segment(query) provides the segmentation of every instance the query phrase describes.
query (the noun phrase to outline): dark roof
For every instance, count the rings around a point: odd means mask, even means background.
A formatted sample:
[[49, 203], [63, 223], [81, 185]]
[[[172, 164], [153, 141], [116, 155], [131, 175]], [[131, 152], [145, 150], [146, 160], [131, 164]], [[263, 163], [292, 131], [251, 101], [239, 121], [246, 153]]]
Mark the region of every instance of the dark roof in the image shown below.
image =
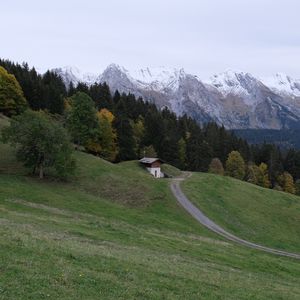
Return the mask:
[[139, 160], [140, 163], [148, 164], [151, 164], [155, 162], [156, 161], [160, 161], [162, 164], [163, 162], [162, 160], [158, 158], [153, 158], [145, 157]]

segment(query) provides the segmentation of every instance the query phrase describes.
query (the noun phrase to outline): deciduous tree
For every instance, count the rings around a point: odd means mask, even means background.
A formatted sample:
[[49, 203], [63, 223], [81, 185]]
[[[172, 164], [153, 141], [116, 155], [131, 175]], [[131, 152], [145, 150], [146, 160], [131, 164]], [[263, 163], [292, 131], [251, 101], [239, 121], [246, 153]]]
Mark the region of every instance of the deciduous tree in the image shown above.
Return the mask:
[[8, 116], [19, 114], [25, 110], [27, 106], [27, 102], [23, 94], [23, 92], [19, 84], [14, 75], [8, 73], [4, 68], [0, 66], [0, 112]]
[[40, 179], [43, 179], [45, 171], [50, 168], [54, 168], [58, 177], [64, 178], [74, 171], [75, 161], [72, 155], [73, 149], [68, 135], [65, 129], [57, 122], [51, 119], [49, 115], [42, 111], [38, 112], [27, 110], [26, 112], [12, 119], [11, 124], [9, 127], [4, 128], [2, 134], [4, 142], [9, 143], [16, 148], [17, 159], [23, 163], [25, 167], [31, 168], [33, 175], [38, 171]]
[[209, 172], [215, 174], [220, 175], [224, 175], [224, 170], [222, 162], [218, 159], [220, 158], [213, 158], [209, 166]]
[[113, 122], [115, 118], [113, 114], [108, 110], [104, 108], [100, 110], [97, 114], [97, 116], [99, 124], [99, 135], [98, 135], [100, 147], [100, 155], [105, 159], [111, 161], [115, 161], [118, 150], [117, 152], [117, 136], [116, 131], [113, 127]]
[[245, 164], [244, 160], [238, 151], [231, 151], [229, 155], [226, 162], [226, 174], [234, 178], [242, 180], [244, 178], [245, 174]]
[[293, 178], [288, 172], [284, 172], [284, 173], [278, 176], [278, 182], [281, 187], [282, 187], [283, 191], [287, 192], [288, 193], [295, 194], [296, 192], [296, 191]]

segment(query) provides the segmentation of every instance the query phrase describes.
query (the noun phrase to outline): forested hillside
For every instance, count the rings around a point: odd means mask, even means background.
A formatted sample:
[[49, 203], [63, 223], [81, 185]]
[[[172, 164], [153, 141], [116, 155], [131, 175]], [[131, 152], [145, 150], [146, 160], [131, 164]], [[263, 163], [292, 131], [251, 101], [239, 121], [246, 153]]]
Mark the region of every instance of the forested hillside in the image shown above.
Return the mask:
[[[30, 68], [27, 64], [18, 64], [5, 60], [0, 60], [0, 65], [10, 73], [14, 75], [23, 91], [29, 107], [33, 110], [45, 110], [68, 130], [72, 140], [80, 149], [114, 162], [138, 159], [143, 156], [157, 156], [169, 163], [184, 170], [199, 171], [208, 171], [213, 158], [217, 158], [224, 167], [231, 152], [236, 151], [241, 154], [244, 171], [239, 178], [257, 184], [267, 187], [274, 187], [285, 190], [285, 186], [290, 179], [289, 172], [292, 176], [292, 182], [300, 179], [300, 151], [290, 150], [283, 153], [277, 146], [270, 144], [252, 146], [223, 127], [212, 123], [201, 126], [194, 120], [186, 116], [178, 117], [167, 109], [160, 110], [153, 104], [131, 94], [120, 94], [117, 90], [113, 95], [106, 83], [87, 85], [81, 82], [75, 87], [72, 83], [67, 90], [61, 78], [54, 73], [49, 71], [42, 75], [38, 74], [34, 68]], [[9, 116], [20, 113], [17, 109], [10, 112]], [[0, 112], [6, 113], [4, 106]], [[296, 192], [295, 186], [291, 191]]]
[[300, 130], [285, 129], [281, 130], [263, 129], [245, 129], [243, 130], [232, 130], [236, 135], [242, 138], [247, 140], [249, 143], [254, 144], [270, 143], [278, 145], [280, 148], [285, 149], [294, 148], [300, 150]]

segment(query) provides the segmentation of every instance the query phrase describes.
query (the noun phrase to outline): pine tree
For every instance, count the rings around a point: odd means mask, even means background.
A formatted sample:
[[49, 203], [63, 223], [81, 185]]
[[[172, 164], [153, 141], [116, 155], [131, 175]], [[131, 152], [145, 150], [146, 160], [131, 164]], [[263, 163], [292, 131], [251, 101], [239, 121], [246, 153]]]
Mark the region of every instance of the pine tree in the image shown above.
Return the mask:
[[64, 84], [59, 76], [52, 72], [48, 71], [43, 75], [41, 83], [42, 84], [41, 91], [41, 96], [43, 100], [44, 109], [46, 109], [50, 112], [54, 114], [62, 114], [64, 110], [64, 98], [66, 95], [66, 89]]
[[95, 141], [97, 133], [99, 130], [99, 126], [93, 101], [86, 93], [78, 92], [71, 97], [71, 107], [70, 111], [67, 116], [67, 127], [74, 141], [77, 145], [86, 147], [91, 142]]
[[144, 120], [142, 116], [139, 116], [135, 123], [132, 119], [131, 122], [131, 124], [133, 132], [133, 136], [135, 140], [136, 148], [136, 152], [139, 158], [140, 157], [142, 156], [141, 150], [142, 151], [145, 132]]
[[290, 149], [287, 153], [285, 158], [284, 161], [284, 169], [288, 172], [294, 177], [292, 178], [300, 178], [300, 151], [296, 151], [295, 149]]
[[157, 153], [154, 148], [153, 145], [149, 145], [149, 146], [144, 147], [143, 154], [144, 157], [148, 157], [155, 158], [158, 156]]
[[117, 161], [121, 161], [132, 160], [137, 158], [136, 153], [135, 151], [136, 147], [135, 141], [133, 137], [133, 131], [129, 119], [125, 117], [121, 117], [116, 119], [117, 120], [113, 123], [117, 131], [117, 142], [119, 151], [117, 157]]
[[120, 100], [121, 96], [118, 90], [116, 90], [113, 97], [113, 101], [114, 105], [117, 105]]
[[179, 163], [178, 167], [183, 170], [186, 166], [186, 143], [184, 139], [182, 138], [180, 138], [178, 142], [178, 155]]
[[[98, 110], [104, 108], [108, 108], [106, 109], [112, 110], [113, 107], [112, 98], [109, 87], [104, 81], [104, 83], [99, 85], [99, 89], [98, 94], [99, 95], [95, 96], [95, 103]], [[93, 88], [92, 86], [91, 89]]]

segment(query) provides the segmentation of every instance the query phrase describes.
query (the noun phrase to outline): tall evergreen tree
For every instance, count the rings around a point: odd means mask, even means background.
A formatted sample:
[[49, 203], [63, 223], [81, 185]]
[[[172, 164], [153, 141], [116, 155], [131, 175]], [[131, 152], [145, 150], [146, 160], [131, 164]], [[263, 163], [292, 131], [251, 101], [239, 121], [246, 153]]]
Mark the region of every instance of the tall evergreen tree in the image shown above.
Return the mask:
[[73, 139], [74, 143], [80, 146], [87, 146], [89, 142], [94, 141], [99, 130], [99, 126], [98, 121], [96, 115], [96, 110], [94, 106], [94, 103], [90, 97], [86, 94], [82, 92], [78, 92], [71, 97], [71, 107], [70, 111], [67, 116], [67, 127]]
[[120, 161], [133, 160], [137, 158], [135, 151], [136, 147], [135, 141], [133, 136], [133, 132], [129, 119], [125, 117], [121, 117], [117, 119], [116, 120], [114, 124], [117, 131], [117, 140], [119, 152], [118, 151], [117, 161]]

